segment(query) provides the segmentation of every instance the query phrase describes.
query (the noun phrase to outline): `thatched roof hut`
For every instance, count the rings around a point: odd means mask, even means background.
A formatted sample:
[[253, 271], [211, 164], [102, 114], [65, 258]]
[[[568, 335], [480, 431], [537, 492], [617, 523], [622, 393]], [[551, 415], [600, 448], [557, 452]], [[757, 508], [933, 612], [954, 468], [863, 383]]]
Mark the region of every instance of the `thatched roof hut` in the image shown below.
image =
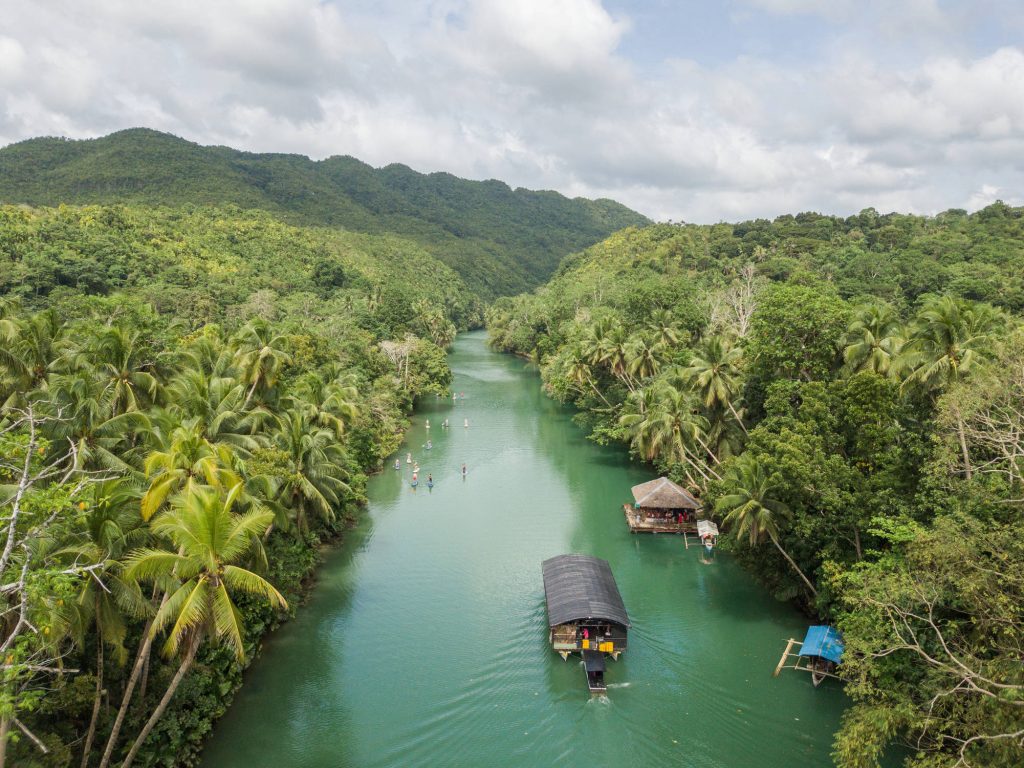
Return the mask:
[[701, 505], [687, 490], [665, 477], [662, 477], [651, 481], [634, 486], [631, 490], [638, 508], [649, 509], [700, 509]]

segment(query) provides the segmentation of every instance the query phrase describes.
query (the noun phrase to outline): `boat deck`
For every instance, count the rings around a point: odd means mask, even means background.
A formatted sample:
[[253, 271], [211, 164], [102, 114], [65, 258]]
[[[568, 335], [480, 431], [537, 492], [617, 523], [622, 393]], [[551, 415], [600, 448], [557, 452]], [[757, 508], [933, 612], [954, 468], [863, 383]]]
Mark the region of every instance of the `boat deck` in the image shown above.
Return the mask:
[[604, 654], [600, 652], [588, 650], [582, 651], [583, 659], [583, 665], [587, 678], [588, 687], [591, 694], [600, 694], [607, 692], [607, 686], [604, 679], [605, 671], [605, 663]]
[[623, 508], [631, 533], [653, 533], [688, 534], [697, 535], [697, 521], [693, 520], [680, 523], [669, 520], [644, 519], [630, 504], [624, 504]]

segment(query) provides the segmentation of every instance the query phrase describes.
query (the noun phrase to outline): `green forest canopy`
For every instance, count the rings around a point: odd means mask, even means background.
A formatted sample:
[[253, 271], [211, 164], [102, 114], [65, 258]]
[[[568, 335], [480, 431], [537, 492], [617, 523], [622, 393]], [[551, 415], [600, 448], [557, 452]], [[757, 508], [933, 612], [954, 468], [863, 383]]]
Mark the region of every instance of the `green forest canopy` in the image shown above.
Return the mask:
[[[0, 624], [7, 651], [0, 693], [0, 734], [11, 733], [7, 760], [39, 768], [79, 763], [84, 750], [103, 768], [115, 760], [167, 766], [191, 760], [266, 629], [300, 598], [302, 581], [316, 565], [318, 541], [337, 534], [362, 500], [364, 477], [394, 448], [415, 396], [445, 390], [451, 380], [443, 352], [458, 329], [481, 324], [481, 296], [421, 238], [305, 225], [244, 201], [238, 205], [0, 206], [0, 296], [1, 484], [8, 489], [29, 478], [30, 492], [1, 498], [12, 552], [0, 565], [7, 615], [27, 617]], [[497, 299], [486, 312], [494, 346], [538, 359], [548, 392], [581, 408], [578, 418], [598, 441], [618, 441], [697, 492], [722, 522], [734, 554], [771, 592], [839, 625], [846, 635], [848, 690], [855, 700], [835, 741], [835, 758], [842, 768], [873, 766], [890, 744], [904, 745], [913, 768], [1021, 764], [1024, 628], [1024, 556], [1018, 535], [1024, 491], [1024, 331], [1024, 210], [997, 203], [975, 214], [952, 210], [931, 218], [864, 211], [849, 218], [802, 214], [736, 224], [632, 226], [564, 260], [553, 279], [532, 293]], [[180, 535], [211, 527], [245, 532], [251, 547]], [[234, 574], [224, 588], [238, 616], [206, 598], [221, 569]], [[179, 623], [182, 596], [199, 593], [191, 619]], [[113, 592], [94, 589], [99, 574]]]
[[555, 279], [530, 294], [497, 300], [487, 312], [493, 346], [538, 360], [547, 392], [580, 408], [577, 418], [599, 442], [617, 441], [701, 495], [707, 512], [721, 520], [729, 549], [771, 592], [842, 628], [846, 638], [845, 687], [854, 700], [835, 739], [834, 757], [841, 768], [868, 768], [895, 745], [904, 764], [913, 768], [1012, 767], [1024, 763], [1024, 557], [1020, 533], [1024, 516], [1024, 210], [997, 203], [974, 214], [953, 210], [931, 218], [864, 211], [847, 219], [807, 213], [733, 225], [662, 225], [623, 231], [565, 261]]
[[0, 249], [5, 265], [0, 283], [0, 498], [0, 605], [0, 767], [43, 768], [84, 764], [169, 766], [191, 764], [214, 719], [222, 714], [264, 632], [297, 606], [318, 559], [321, 541], [338, 536], [363, 502], [365, 479], [398, 444], [417, 395], [446, 392], [451, 378], [444, 351], [457, 330], [481, 323], [480, 303], [451, 269], [413, 242], [401, 238], [283, 224], [267, 212], [222, 208], [149, 208], [119, 205], [47, 208], [0, 206]]
[[501, 181], [469, 181], [444, 173], [420, 174], [398, 163], [377, 169], [348, 156], [334, 156], [318, 162], [301, 155], [247, 153], [225, 147], [205, 147], [165, 133], [134, 128], [92, 140], [73, 141], [59, 138], [34, 138], [0, 149], [0, 203], [21, 203], [39, 206], [119, 202], [152, 206], [227, 205], [266, 210], [291, 223], [339, 228], [371, 234], [396, 234], [412, 240], [457, 271], [467, 284], [484, 299], [521, 292], [546, 280], [566, 254], [595, 243], [623, 226], [647, 224], [647, 218], [611, 200], [569, 199], [555, 192], [512, 189]]

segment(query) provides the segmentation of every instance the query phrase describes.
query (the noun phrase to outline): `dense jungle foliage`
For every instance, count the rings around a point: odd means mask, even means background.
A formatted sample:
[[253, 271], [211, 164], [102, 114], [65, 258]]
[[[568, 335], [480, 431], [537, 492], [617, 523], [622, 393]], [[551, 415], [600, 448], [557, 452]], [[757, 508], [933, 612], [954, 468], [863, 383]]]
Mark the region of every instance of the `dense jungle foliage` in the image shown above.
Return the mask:
[[287, 226], [266, 215], [229, 208], [148, 209], [118, 206], [47, 209], [0, 207], [0, 405], [0, 766], [191, 765], [214, 718], [223, 713], [265, 631], [294, 610], [318, 561], [318, 545], [340, 533], [362, 502], [366, 477], [397, 446], [416, 395], [445, 391], [451, 379], [444, 352], [458, 328], [480, 324], [480, 307], [455, 274], [420, 247], [402, 239]]
[[57, 138], [33, 139], [0, 149], [0, 202], [36, 205], [126, 203], [152, 206], [227, 205], [272, 211], [280, 218], [302, 225], [339, 227], [370, 234], [396, 234], [415, 241], [458, 272], [470, 288], [483, 298], [520, 293], [546, 280], [566, 254], [588, 246], [625, 226], [647, 224], [646, 218], [611, 200], [568, 199], [558, 193], [510, 188], [501, 181], [470, 182], [445, 173], [421, 174], [397, 163], [377, 170], [351, 157], [336, 156], [317, 162], [300, 155], [246, 153], [224, 147], [204, 147], [167, 134], [135, 128], [95, 140], [73, 141]]
[[853, 701], [835, 741], [834, 757], [841, 768], [873, 767], [884, 754], [913, 767], [1018, 766], [1024, 763], [1024, 550], [1021, 535], [1024, 482], [1024, 210], [997, 203], [972, 215], [953, 209], [933, 218], [878, 214], [870, 209], [847, 219], [810, 214], [716, 226], [663, 225], [624, 231], [565, 261], [557, 277], [534, 293], [497, 300], [487, 313], [493, 346], [538, 360], [548, 393], [582, 409], [578, 417], [597, 441], [618, 441], [703, 496], [705, 508], [722, 522], [728, 547], [779, 599], [793, 599], [843, 630], [847, 647], [842, 673]]

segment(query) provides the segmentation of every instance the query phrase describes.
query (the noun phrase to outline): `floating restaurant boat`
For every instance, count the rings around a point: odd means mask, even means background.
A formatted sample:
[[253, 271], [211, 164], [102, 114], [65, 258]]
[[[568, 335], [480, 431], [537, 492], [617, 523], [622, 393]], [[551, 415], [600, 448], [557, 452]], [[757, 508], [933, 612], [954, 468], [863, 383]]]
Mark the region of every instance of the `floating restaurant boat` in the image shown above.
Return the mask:
[[604, 678], [606, 657], [610, 655], [615, 660], [626, 649], [629, 620], [608, 561], [582, 554], [565, 554], [543, 561], [542, 568], [549, 626], [549, 639], [554, 650], [566, 660], [571, 653], [581, 652], [589, 689], [593, 693], [603, 693], [607, 688]]
[[[798, 641], [792, 638], [788, 640], [786, 648], [772, 676], [778, 676], [782, 669], [794, 669], [810, 672], [814, 686], [817, 687], [825, 677], [841, 679], [835, 672], [836, 667], [840, 665], [844, 649], [844, 645], [841, 634], [835, 627], [824, 625], [816, 625], [808, 628], [806, 635], [798, 651], [792, 652], [792, 648]], [[795, 656], [797, 660], [790, 666], [786, 666], [786, 661]]]
[[635, 504], [623, 504], [623, 510], [631, 532], [666, 533], [689, 535], [698, 535], [698, 515], [701, 509], [701, 503], [684, 488], [666, 477], [663, 477], [635, 486], [631, 489]]

